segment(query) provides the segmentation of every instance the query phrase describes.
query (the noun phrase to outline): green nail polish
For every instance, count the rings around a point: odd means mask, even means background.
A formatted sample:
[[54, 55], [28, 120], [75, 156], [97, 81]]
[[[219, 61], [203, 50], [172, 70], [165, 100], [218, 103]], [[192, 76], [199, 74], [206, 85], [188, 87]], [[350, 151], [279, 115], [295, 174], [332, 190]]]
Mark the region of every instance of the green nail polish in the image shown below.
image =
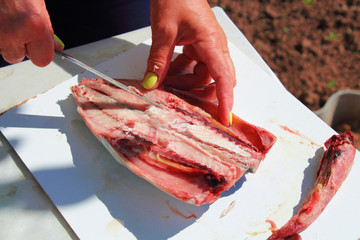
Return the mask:
[[65, 46], [61, 39], [54, 34], [54, 37], [55, 41], [63, 47]]
[[150, 89], [154, 87], [158, 79], [157, 75], [151, 72], [148, 72], [145, 76], [145, 77], [142, 84], [145, 89]]

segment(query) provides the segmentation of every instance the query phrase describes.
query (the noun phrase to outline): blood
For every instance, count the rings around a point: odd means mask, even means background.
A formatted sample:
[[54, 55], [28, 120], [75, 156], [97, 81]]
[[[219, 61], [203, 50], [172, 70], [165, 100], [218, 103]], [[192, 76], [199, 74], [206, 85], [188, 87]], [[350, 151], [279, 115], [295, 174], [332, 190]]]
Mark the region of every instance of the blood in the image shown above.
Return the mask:
[[273, 233], [277, 230], [278, 230], [276, 223], [272, 220], [268, 219], [264, 221], [268, 223], [271, 225], [270, 228], [271, 232], [273, 232]]
[[[313, 146], [320, 146], [314, 142], [310, 139], [302, 134], [298, 131], [297, 130], [293, 130], [287, 127], [288, 126], [280, 125], [280, 126], [282, 129], [295, 135], [305, 139]], [[305, 143], [303, 142], [301, 141], [301, 143]]]
[[227, 215], [234, 207], [236, 203], [235, 200], [230, 203], [231, 204], [227, 207], [228, 208], [224, 210], [220, 216], [220, 218], [221, 218]]
[[290, 129], [286, 126], [281, 125], [280, 127], [284, 130], [299, 136], [301, 136], [301, 135], [298, 131], [292, 130]]
[[191, 213], [191, 215], [187, 216], [183, 213], [181, 212], [176, 208], [172, 206], [171, 205], [169, 200], [167, 200], [166, 203], [173, 214], [177, 215], [185, 219], [189, 219], [193, 218], [195, 219], [198, 217], [195, 214]]

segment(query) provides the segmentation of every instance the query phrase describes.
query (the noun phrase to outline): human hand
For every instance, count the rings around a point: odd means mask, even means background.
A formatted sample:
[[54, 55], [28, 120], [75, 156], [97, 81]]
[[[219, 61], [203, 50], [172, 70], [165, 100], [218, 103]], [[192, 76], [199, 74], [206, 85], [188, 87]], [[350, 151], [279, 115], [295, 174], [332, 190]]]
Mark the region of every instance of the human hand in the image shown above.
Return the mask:
[[[211, 95], [212, 90], [216, 90], [216, 96], [219, 104], [218, 109], [220, 121], [225, 125], [231, 124], [232, 118], [231, 111], [233, 104], [233, 89], [236, 84], [235, 71], [234, 66], [229, 53], [226, 36], [217, 21], [206, 0], [151, 0], [151, 16], [152, 44], [143, 85], [146, 89], [156, 88], [162, 83], [182, 89], [189, 90], [202, 87], [204, 95]], [[176, 45], [184, 45], [183, 52], [170, 64], [171, 59]], [[190, 66], [194, 66], [193, 74], [178, 75], [181, 71]], [[215, 84], [209, 84], [213, 78]]]
[[42, 67], [45, 66], [51, 62], [54, 56], [54, 50], [61, 51], [65, 47], [54, 40], [54, 35], [49, 16], [45, 5], [44, 0], [24, 0], [20, 1], [14, 0], [0, 0], [0, 53], [7, 62], [12, 64], [21, 62], [26, 55], [35, 65]]

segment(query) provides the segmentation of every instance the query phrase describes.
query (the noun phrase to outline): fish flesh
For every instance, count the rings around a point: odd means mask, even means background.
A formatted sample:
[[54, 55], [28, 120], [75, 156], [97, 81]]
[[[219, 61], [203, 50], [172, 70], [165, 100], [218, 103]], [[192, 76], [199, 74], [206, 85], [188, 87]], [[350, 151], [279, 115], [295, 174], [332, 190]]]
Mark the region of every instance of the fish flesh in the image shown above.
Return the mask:
[[[218, 199], [221, 193], [234, 185], [246, 171], [255, 172], [265, 155], [276, 141], [276, 137], [266, 130], [248, 123], [233, 115], [233, 124], [229, 127], [222, 126], [217, 120], [217, 105], [197, 98], [177, 90], [172, 93], [163, 89], [145, 90], [137, 80], [118, 80], [140, 94], [160, 104], [165, 108], [156, 107], [141, 99], [98, 78], [96, 79], [83, 79], [79, 84], [72, 87], [72, 91], [78, 106], [78, 111], [91, 131], [107, 148], [118, 161], [139, 176], [145, 179], [163, 191], [181, 200], [198, 205], [205, 203], [211, 203]], [[189, 103], [190, 102], [197, 103], [197, 106]]]
[[297, 235], [304, 230], [314, 222], [323, 211], [340, 187], [348, 175], [350, 171], [354, 161], [356, 151], [353, 134], [349, 131], [348, 131], [339, 135], [334, 135], [324, 143], [327, 150], [324, 152], [317, 171], [316, 180], [314, 185], [297, 212], [286, 224], [272, 234], [268, 239], [269, 240], [283, 239], [296, 236], [298, 239], [302, 239]]
[[276, 140], [275, 136], [266, 130], [248, 123], [233, 114], [233, 125], [227, 128], [218, 122], [217, 111], [217, 105], [211, 102], [204, 101], [181, 91], [172, 89], [166, 89], [144, 90], [139, 80], [118, 80], [140, 94], [165, 107], [157, 107], [129, 93], [110, 84], [99, 78], [89, 79], [84, 78], [79, 84], [72, 87], [72, 92], [78, 106], [78, 111], [91, 131], [104, 145], [114, 157], [118, 161], [139, 176], [145, 179], [163, 191], [181, 200], [197, 205], [213, 202], [218, 199], [221, 193], [234, 185], [246, 171], [255, 172], [261, 162]]
[[274, 232], [267, 240], [285, 239], [283, 238], [293, 237], [293, 239], [301, 239], [297, 235], [313, 223], [323, 211], [340, 187], [348, 175], [352, 167], [354, 160], [356, 151], [353, 134], [349, 131], [348, 131], [338, 135], [334, 135], [324, 143], [327, 150], [324, 153], [320, 162], [317, 172], [315, 184], [303, 202], [296, 214], [283, 226]]

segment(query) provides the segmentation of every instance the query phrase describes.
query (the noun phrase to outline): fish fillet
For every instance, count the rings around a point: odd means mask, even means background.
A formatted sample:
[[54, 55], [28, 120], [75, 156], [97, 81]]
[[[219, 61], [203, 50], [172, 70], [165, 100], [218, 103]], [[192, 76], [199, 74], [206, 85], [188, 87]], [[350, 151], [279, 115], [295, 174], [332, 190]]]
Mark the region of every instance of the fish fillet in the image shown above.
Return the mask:
[[354, 143], [354, 137], [350, 131], [348, 131], [339, 135], [335, 135], [325, 142], [325, 146], [327, 149], [323, 155], [317, 172], [317, 177], [314, 185], [312, 189], [305, 199], [298, 211], [286, 224], [272, 234], [267, 240], [272, 240], [281, 239], [294, 236], [294, 240], [296, 235], [304, 230], [313, 223], [322, 212], [336, 193], [348, 175], [350, 171], [354, 161], [356, 151]]
[[[80, 84], [72, 87], [72, 91], [78, 106], [78, 111], [91, 131], [103, 143], [116, 159], [136, 174], [167, 193], [184, 201], [198, 205], [215, 202], [222, 192], [230, 188], [247, 170], [255, 172], [260, 163], [275, 142], [276, 137], [264, 129], [257, 127], [246, 122], [234, 115], [232, 127], [225, 127], [217, 121], [217, 106], [212, 103], [203, 101], [178, 91], [169, 92], [163, 89], [144, 90], [138, 80], [118, 80], [129, 86], [142, 95], [164, 106], [164, 110], [154, 106], [143, 100], [107, 83], [98, 77], [97, 79], [83, 79]], [[197, 102], [197, 107], [188, 102]]]

